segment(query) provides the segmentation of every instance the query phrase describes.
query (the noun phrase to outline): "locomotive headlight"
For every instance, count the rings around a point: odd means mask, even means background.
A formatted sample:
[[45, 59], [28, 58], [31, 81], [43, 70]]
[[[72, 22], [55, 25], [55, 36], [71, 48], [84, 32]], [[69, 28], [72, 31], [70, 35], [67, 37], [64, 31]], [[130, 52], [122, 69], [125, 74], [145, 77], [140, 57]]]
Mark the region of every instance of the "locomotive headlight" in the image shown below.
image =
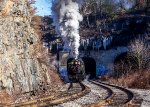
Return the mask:
[[77, 63], [80, 65], [80, 62]]

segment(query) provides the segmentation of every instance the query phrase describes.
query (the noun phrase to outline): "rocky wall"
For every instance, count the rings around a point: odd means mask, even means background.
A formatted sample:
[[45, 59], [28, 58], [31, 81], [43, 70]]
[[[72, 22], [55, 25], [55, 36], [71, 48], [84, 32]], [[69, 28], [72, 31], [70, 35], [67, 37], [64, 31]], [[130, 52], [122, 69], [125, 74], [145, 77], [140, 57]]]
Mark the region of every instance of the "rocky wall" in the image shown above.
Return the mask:
[[45, 66], [44, 64], [39, 62], [36, 55], [34, 46], [36, 45], [38, 40], [38, 36], [34, 33], [34, 29], [30, 26], [31, 24], [31, 20], [32, 16], [30, 16], [30, 9], [28, 8], [28, 4], [26, 0], [2, 0], [4, 1], [0, 1], [0, 88], [5, 87], [5, 88], [9, 94], [16, 94], [37, 90], [42, 86], [44, 87], [43, 83], [47, 84], [52, 85], [52, 80], [55, 77], [51, 77], [53, 73], [56, 77], [55, 78], [59, 79], [58, 75], [54, 71], [50, 71], [46, 64]]

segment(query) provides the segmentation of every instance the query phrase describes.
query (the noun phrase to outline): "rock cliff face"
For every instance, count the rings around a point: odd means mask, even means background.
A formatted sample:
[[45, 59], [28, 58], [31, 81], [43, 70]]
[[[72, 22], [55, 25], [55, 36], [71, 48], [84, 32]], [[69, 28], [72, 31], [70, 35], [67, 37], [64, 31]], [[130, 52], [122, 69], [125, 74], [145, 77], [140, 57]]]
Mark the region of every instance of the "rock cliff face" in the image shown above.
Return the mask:
[[55, 83], [57, 84], [61, 83], [59, 78], [56, 72], [52, 71], [51, 72], [47, 66], [49, 64], [40, 63], [38, 57], [38, 50], [36, 53], [35, 48], [38, 40], [38, 36], [34, 33], [34, 29], [30, 26], [31, 24], [31, 18], [28, 6], [27, 0], [1, 0], [0, 3], [0, 88], [5, 86], [5, 88], [9, 94], [15, 94], [27, 92], [40, 89], [39, 86], [41, 87], [42, 86], [43, 87], [48, 84], [51, 86], [54, 84], [53, 81], [59, 80]]

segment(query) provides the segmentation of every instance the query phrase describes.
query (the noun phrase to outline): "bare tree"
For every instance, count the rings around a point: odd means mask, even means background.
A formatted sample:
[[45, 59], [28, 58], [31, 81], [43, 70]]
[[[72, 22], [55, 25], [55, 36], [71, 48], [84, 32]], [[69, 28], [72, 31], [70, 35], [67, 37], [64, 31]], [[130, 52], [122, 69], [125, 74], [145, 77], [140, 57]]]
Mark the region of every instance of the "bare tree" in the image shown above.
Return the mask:
[[112, 14], [115, 12], [116, 8], [116, 4], [115, 0], [84, 0], [83, 5], [81, 11], [81, 13], [85, 16], [86, 16], [87, 21], [88, 25], [88, 27], [90, 27], [89, 16], [91, 15], [95, 16], [95, 23], [97, 20], [97, 15], [101, 15], [99, 16], [102, 17], [103, 13]]
[[133, 4], [133, 8], [137, 9], [141, 9], [147, 7], [149, 7], [150, 5], [150, 1], [148, 0], [126, 0], [129, 2]]
[[[84, 3], [82, 7], [82, 11], [81, 11], [84, 16], [86, 16], [87, 24], [88, 22], [88, 27], [90, 27], [89, 16], [90, 14], [94, 13], [94, 12], [93, 8], [95, 4], [95, 0], [84, 0]], [[95, 8], [94, 7], [94, 9], [95, 9]]]
[[147, 7], [150, 7], [150, 0], [147, 0], [146, 5], [147, 3]]
[[147, 44], [146, 44], [144, 39], [137, 39], [133, 41], [132, 41], [129, 46], [129, 56], [131, 56], [134, 60], [139, 70], [145, 68], [150, 58], [150, 53], [149, 55], [150, 50]]

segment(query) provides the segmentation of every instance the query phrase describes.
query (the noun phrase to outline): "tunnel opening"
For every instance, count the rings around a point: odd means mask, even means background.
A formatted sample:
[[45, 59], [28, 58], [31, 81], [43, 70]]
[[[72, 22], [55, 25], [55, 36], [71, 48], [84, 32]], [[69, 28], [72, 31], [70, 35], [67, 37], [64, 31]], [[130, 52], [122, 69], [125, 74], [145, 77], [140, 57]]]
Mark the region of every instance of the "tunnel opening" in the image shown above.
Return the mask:
[[94, 60], [95, 59], [89, 56], [84, 56], [83, 58], [82, 56], [83, 63], [84, 61], [85, 69], [85, 74], [90, 76], [89, 77], [88, 79], [95, 79], [96, 77], [96, 61]]

